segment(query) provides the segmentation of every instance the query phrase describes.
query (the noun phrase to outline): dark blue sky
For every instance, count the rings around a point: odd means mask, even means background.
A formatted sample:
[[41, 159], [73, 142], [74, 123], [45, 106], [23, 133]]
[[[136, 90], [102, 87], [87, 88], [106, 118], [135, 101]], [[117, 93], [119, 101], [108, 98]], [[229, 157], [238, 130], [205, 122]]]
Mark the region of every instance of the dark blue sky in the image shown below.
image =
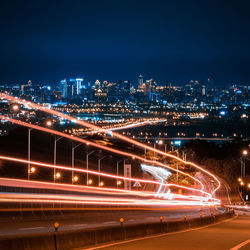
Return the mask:
[[221, 0], [213, 1], [171, 0], [159, 1], [121, 0], [111, 1], [107, 0], [99, 1], [95, 0], [65, 1], [27, 1], [6, 1], [1, 3], [0, 14], [0, 26], [1, 30], [0, 43], [0, 82], [22, 82], [30, 79], [34, 82], [55, 82], [65, 77], [80, 76], [92, 80], [97, 78], [104, 80], [130, 79], [135, 81], [139, 74], [153, 78], [160, 82], [173, 81], [179, 82], [184, 80], [213, 78], [217, 84], [229, 84], [233, 82], [250, 82], [250, 1], [228, 1]]

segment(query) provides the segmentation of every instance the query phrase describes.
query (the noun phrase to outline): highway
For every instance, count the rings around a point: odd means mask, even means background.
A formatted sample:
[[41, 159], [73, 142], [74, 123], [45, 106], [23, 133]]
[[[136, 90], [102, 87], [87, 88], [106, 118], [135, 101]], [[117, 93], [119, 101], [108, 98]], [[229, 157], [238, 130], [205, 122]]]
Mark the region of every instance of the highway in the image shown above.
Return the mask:
[[[168, 207], [163, 210], [146, 210], [132, 211], [131, 209], [121, 210], [106, 210], [100, 207], [95, 211], [86, 210], [82, 211], [72, 211], [70, 215], [63, 211], [35, 211], [28, 216], [18, 217], [8, 217], [0, 219], [0, 235], [18, 235], [31, 233], [34, 234], [45, 232], [50, 232], [54, 231], [53, 224], [56, 221], [60, 223], [59, 231], [67, 230], [99, 228], [102, 227], [111, 227], [120, 224], [120, 218], [124, 218], [124, 225], [156, 222], [160, 222], [160, 216], [164, 216], [164, 221], [183, 220], [185, 214], [189, 218], [200, 217], [200, 211], [202, 211], [203, 216], [210, 215], [211, 210], [208, 208], [192, 207], [194, 208], [182, 207], [177, 208], [175, 207]], [[212, 209], [215, 215], [220, 211]]]
[[[0, 178], [0, 236], [11, 235], [40, 234], [54, 231], [53, 222], [60, 222], [59, 232], [80, 229], [86, 230], [104, 227], [112, 227], [120, 224], [120, 218], [124, 218], [124, 225], [158, 222], [163, 215], [164, 221], [181, 220], [203, 216], [209, 216], [220, 213], [214, 206], [220, 205], [221, 201], [216, 197], [216, 193], [221, 187], [221, 182], [216, 176], [197, 164], [182, 159], [176, 156], [112, 131], [113, 137], [131, 144], [144, 150], [148, 150], [179, 162], [183, 165], [189, 167], [186, 171], [164, 162], [146, 158], [135, 151], [125, 151], [119, 147], [111, 147], [105, 144], [101, 144], [96, 141], [82, 138], [58, 131], [54, 129], [51, 122], [45, 126], [40, 125], [2, 115], [0, 115], [0, 119], [7, 121], [13, 124], [23, 126], [29, 129], [28, 136], [28, 159], [17, 158], [12, 156], [0, 155], [0, 160], [14, 163], [20, 166], [27, 166], [28, 180]], [[133, 177], [130, 170], [122, 175], [101, 171], [100, 162], [105, 156], [99, 159], [98, 171], [76, 167], [73, 160], [71, 166], [58, 165], [55, 158], [53, 164], [31, 160], [30, 153], [30, 130], [36, 130], [67, 139], [80, 145], [88, 146], [108, 152], [114, 155], [118, 155], [141, 162], [141, 170], [145, 173], [142, 178]], [[45, 107], [0, 93], [0, 97], [21, 103], [27, 107], [40, 110], [54, 116], [71, 121], [81, 126], [97, 130], [102, 130], [109, 135], [110, 131], [86, 122]], [[56, 170], [60, 172], [66, 171], [71, 174], [73, 184], [44, 182], [31, 180], [32, 174], [42, 168], [54, 170], [54, 181], [56, 181]], [[187, 183], [178, 182], [168, 183], [169, 172], [180, 174], [192, 181]], [[87, 186], [76, 184], [81, 175], [86, 176]], [[109, 187], [107, 183], [103, 184], [101, 178], [115, 181], [115, 186]], [[127, 184], [139, 183], [141, 188], [133, 187], [131, 191]], [[87, 177], [91, 174], [98, 178], [97, 184]], [[196, 170], [196, 175], [191, 174], [190, 167]], [[74, 159], [74, 152], [72, 148], [72, 159]], [[118, 186], [118, 180], [122, 185]]]
[[150, 236], [138, 239], [134, 239], [118, 243], [107, 244], [104, 246], [94, 247], [88, 249], [102, 249], [109, 250], [114, 249], [118, 250], [129, 249], [157, 250], [164, 249], [164, 250], [168, 249], [175, 250], [175, 249], [182, 250], [195, 250], [200, 249], [204, 250], [208, 249], [219, 250], [235, 250], [239, 249], [244, 250], [250, 249], [250, 217], [239, 217], [220, 222], [214, 225], [208, 226], [203, 227], [198, 229], [193, 229], [185, 231], [171, 233], [159, 236]]

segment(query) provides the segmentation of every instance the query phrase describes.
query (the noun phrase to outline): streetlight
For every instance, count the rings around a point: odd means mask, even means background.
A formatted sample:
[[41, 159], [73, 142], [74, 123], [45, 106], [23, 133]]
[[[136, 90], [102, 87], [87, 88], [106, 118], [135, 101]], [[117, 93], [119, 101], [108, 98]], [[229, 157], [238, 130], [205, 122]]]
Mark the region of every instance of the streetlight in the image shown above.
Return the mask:
[[163, 143], [162, 139], [161, 141], [160, 139], [158, 142], [159, 145], [162, 145]]
[[55, 165], [54, 170], [54, 181], [55, 183], [56, 175], [56, 161], [57, 147], [57, 141], [58, 141], [64, 137], [59, 137], [58, 139], [55, 135], [54, 142], [54, 167]]
[[57, 172], [54, 177], [55, 180], [55, 178], [58, 179], [61, 177], [61, 174], [58, 172]]
[[[117, 162], [116, 166], [117, 164], [117, 178], [119, 175], [119, 163], [123, 161], [124, 162], [123, 166], [125, 163], [125, 161], [128, 159], [124, 159], [117, 161]], [[118, 182], [120, 181], [117, 181], [117, 189], [119, 184], [120, 186], [121, 182], [120, 185]]]
[[31, 167], [30, 169], [30, 173], [35, 173], [36, 172], [36, 168], [35, 167]]
[[[164, 141], [163, 143], [163, 140], [156, 140], [154, 143], [154, 149], [156, 149], [156, 144], [163, 145]], [[154, 152], [154, 160], [155, 158], [155, 150]], [[165, 153], [166, 151], [166, 144], [165, 146]]]
[[107, 156], [111, 157], [111, 155], [107, 155], [105, 156], [101, 157], [103, 158], [98, 159], [98, 173], [99, 171], [98, 180], [98, 184], [100, 187], [100, 178], [101, 176], [100, 177], [101, 167], [101, 163], [100, 165], [101, 161], [102, 160], [107, 157], [109, 157]]
[[53, 121], [49, 120], [47, 121], [46, 122], [46, 126], [51, 127], [52, 126], [52, 122]]
[[92, 179], [89, 179], [87, 184], [91, 185], [93, 183]]
[[240, 178], [238, 178], [238, 182], [242, 182], [242, 179]]
[[119, 180], [118, 182], [117, 180], [117, 187], [123, 183]]
[[247, 187], [250, 189], [250, 183], [248, 183]]
[[31, 130], [33, 129], [29, 128], [28, 129], [28, 180], [30, 180], [30, 159], [31, 151], [30, 153], [31, 149], [31, 144], [30, 146], [31, 142]]
[[246, 170], [245, 166], [246, 168], [246, 157], [248, 154], [248, 150], [244, 149], [242, 152], [242, 157], [240, 157], [241, 167], [241, 178], [245, 178], [246, 173], [245, 168]]
[[242, 180], [240, 183], [241, 186], [244, 186], [244, 182]]
[[79, 178], [78, 176], [73, 176], [72, 181], [73, 183], [73, 181], [76, 182], [80, 179]]
[[[88, 161], [88, 157], [95, 152], [99, 151], [98, 150], [94, 150], [89, 153], [87, 151], [86, 158], [86, 170], [88, 171]], [[93, 182], [89, 183], [88, 178], [88, 172], [87, 173], [87, 185], [89, 184], [93, 184], [91, 183]], [[87, 144], [88, 146], [88, 143]]]
[[81, 145], [82, 144], [79, 144], [75, 146], [73, 146], [74, 145], [72, 142], [72, 183], [73, 183], [73, 179], [74, 173], [73, 168], [74, 170], [74, 151], [77, 147]]
[[248, 151], [247, 150], [243, 150], [242, 153], [243, 156], [247, 156], [248, 155]]
[[12, 110], [14, 111], [18, 111], [19, 109], [19, 105], [15, 104], [12, 106]]
[[104, 182], [100, 182], [99, 186], [104, 186]]

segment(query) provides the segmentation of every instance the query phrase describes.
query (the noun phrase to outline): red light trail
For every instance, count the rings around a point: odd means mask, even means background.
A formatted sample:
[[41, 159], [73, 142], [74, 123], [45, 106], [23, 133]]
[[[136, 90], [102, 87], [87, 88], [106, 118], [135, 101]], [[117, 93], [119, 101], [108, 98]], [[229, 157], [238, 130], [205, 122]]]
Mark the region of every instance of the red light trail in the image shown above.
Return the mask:
[[[24, 105], [29, 106], [33, 108], [38, 109], [56, 116], [58, 116], [61, 118], [73, 121], [78, 124], [92, 129], [95, 130], [99, 130], [105, 133], [109, 133], [110, 132], [108, 129], [104, 129], [99, 127], [95, 125], [90, 124], [86, 122], [75, 119], [75, 118], [57, 111], [49, 109], [32, 102], [28, 102], [22, 99], [11, 96], [5, 93], [0, 93], [0, 97], [6, 99], [8, 99], [12, 101], [21, 103]], [[220, 188], [221, 184], [217, 177], [208, 171], [194, 163], [193, 162], [185, 161], [178, 157], [173, 155], [169, 154], [157, 149], [129, 138], [118, 133], [112, 131], [112, 135], [117, 138], [119, 138], [130, 143], [138, 146], [144, 149], [147, 149], [155, 152], [159, 154], [164, 155], [170, 158], [175, 159], [183, 163], [183, 164], [191, 166], [205, 173], [214, 179], [217, 183], [217, 187], [213, 190], [212, 194], [213, 194]]]
[[12, 123], [30, 128], [38, 130], [56, 135], [76, 141], [96, 147], [105, 150], [109, 151], [113, 153], [122, 155], [133, 159], [137, 159], [143, 162], [146, 162], [153, 165], [157, 165], [162, 167], [167, 168], [173, 171], [178, 172], [192, 179], [196, 182], [198, 182], [201, 186], [201, 190], [204, 190], [204, 186], [202, 182], [198, 179], [180, 170], [178, 170], [162, 163], [156, 161], [148, 160], [144, 158], [137, 155], [122, 151], [115, 149], [102, 145], [77, 137], [63, 133], [58, 131], [43, 127], [28, 123], [18, 120], [6, 117], [2, 115], [0, 115], [0, 119], [7, 120]]
[[[208, 193], [198, 189], [183, 186], [176, 184], [162, 184], [161, 182], [150, 180], [134, 178], [131, 178], [104, 173], [100, 172], [100, 173], [95, 171], [77, 168], [73, 168], [74, 172], [87, 173], [95, 175], [99, 175], [104, 177], [116, 179], [126, 180], [134, 182], [138, 182], [151, 184], [160, 185], [164, 187], [174, 187], [183, 189], [195, 192], [198, 192], [206, 196], [206, 200], [208, 197], [212, 198], [211, 194]], [[9, 157], [1, 155], [0, 154], [0, 159], [4, 160], [9, 161], [28, 164], [34, 165], [42, 167], [52, 168], [53, 169], [55, 168], [68, 171], [72, 171], [72, 167], [63, 166], [57, 165], [56, 166], [51, 164], [44, 163], [35, 161], [30, 161], [23, 159], [13, 157]], [[137, 196], [138, 195], [142, 195], [139, 193], [141, 192], [129, 191], [133, 193], [135, 192]], [[99, 188], [99, 190], [104, 190], [101, 188]], [[115, 189], [116, 192], [119, 189]], [[149, 196], [149, 192], [145, 192], [148, 194]], [[144, 192], [141, 194], [145, 195]], [[110, 190], [115, 190], [113, 189], [112, 189]], [[120, 191], [123, 189], [119, 190]]]

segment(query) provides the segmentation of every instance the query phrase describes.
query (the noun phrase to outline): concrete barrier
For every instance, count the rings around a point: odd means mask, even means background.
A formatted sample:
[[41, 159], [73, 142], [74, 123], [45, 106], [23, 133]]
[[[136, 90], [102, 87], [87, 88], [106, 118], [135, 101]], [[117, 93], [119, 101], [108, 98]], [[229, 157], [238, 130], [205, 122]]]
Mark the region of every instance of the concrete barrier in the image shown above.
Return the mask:
[[50, 233], [45, 233], [41, 235], [30, 235], [18, 236], [14, 237], [0, 238], [0, 249], [3, 250], [31, 250], [35, 249], [40, 250], [55, 250], [55, 246], [54, 235]]
[[214, 223], [234, 216], [233, 210], [224, 214], [184, 220], [182, 221], [175, 221], [154, 223], [131, 225], [126, 225], [96, 229], [88, 230], [61, 231], [54, 233], [44, 233], [37, 235], [31, 235], [0, 237], [0, 249], [7, 250], [69, 250], [69, 249], [92, 246], [99, 244], [146, 236], [147, 235], [160, 234], [198, 227]]

